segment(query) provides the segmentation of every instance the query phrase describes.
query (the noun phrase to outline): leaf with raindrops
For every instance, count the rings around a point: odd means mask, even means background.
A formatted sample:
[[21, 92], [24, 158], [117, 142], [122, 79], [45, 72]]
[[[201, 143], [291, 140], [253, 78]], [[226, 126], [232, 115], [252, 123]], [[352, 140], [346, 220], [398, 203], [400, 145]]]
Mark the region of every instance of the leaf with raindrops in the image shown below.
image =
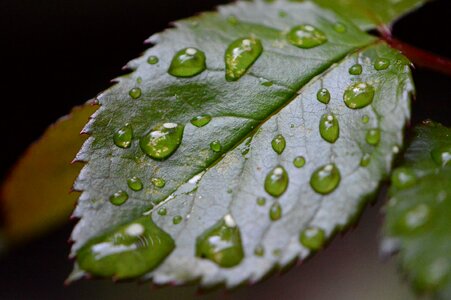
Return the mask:
[[180, 284], [197, 280], [205, 287], [223, 284], [231, 288], [246, 282], [258, 281], [274, 268], [287, 266], [320, 250], [335, 233], [346, 228], [356, 217], [390, 171], [394, 156], [402, 145], [403, 129], [410, 115], [409, 102], [413, 87], [408, 60], [399, 53], [347, 20], [312, 3], [245, 1], [220, 7], [218, 13], [208, 13], [174, 23], [175, 27], [148, 39], [155, 45], [127, 66], [134, 72], [117, 80], [117, 84], [97, 97], [100, 107], [84, 130], [91, 135], [77, 156], [77, 160], [87, 162], [75, 184], [75, 190], [83, 191], [73, 216], [80, 219], [74, 230], [72, 255], [76, 258], [76, 269], [70, 279], [75, 279], [87, 274], [119, 279], [132, 278], [151, 279], [157, 284], [173, 283]]
[[451, 156], [451, 129], [430, 121], [426, 121], [415, 129], [415, 134], [412, 142], [404, 156], [404, 163], [393, 172], [391, 182], [390, 199], [386, 208], [387, 215], [385, 227], [386, 239], [383, 244], [383, 250], [389, 252], [400, 249], [399, 258], [401, 266], [417, 290], [424, 293], [435, 293], [438, 299], [451, 299]]

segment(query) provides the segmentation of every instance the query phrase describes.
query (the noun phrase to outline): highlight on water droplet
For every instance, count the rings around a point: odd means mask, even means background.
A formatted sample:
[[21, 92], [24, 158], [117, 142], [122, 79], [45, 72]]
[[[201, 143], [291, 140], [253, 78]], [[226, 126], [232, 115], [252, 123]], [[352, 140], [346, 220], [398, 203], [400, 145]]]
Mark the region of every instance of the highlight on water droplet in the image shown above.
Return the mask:
[[244, 256], [244, 253], [242, 244], [240, 231], [233, 218], [231, 215], [227, 215], [206, 231], [196, 239], [196, 257], [205, 258], [210, 260], [223, 268], [230, 268], [236, 266], [241, 262]]
[[378, 71], [387, 69], [390, 65], [390, 60], [383, 58], [378, 58], [374, 63], [374, 69]]
[[338, 22], [334, 24], [334, 30], [339, 33], [343, 33], [347, 31], [347, 26], [340, 22]]
[[330, 102], [331, 96], [329, 90], [325, 88], [321, 88], [317, 93], [317, 100], [322, 103], [324, 104], [328, 104]]
[[166, 216], [167, 215], [167, 211], [166, 207], [162, 207], [158, 210], [157, 214], [158, 212], [158, 215], [162, 216]]
[[191, 119], [191, 124], [195, 126], [200, 128], [201, 127], [205, 126], [210, 123], [210, 122], [212, 118], [211, 116], [206, 114], [202, 114], [202, 115], [197, 116]]
[[158, 160], [163, 160], [169, 158], [177, 149], [180, 145], [182, 141], [183, 136], [184, 126], [174, 123], [166, 123], [157, 126], [152, 129], [140, 139], [140, 146], [143, 152], [153, 159]]
[[173, 224], [176, 225], [181, 223], [183, 219], [183, 217], [179, 215], [175, 216], [173, 218]]
[[81, 269], [94, 276], [107, 277], [113, 277], [116, 279], [125, 279], [138, 277], [154, 269], [161, 264], [164, 260], [173, 250], [175, 246], [174, 240], [165, 232], [153, 223], [150, 217], [145, 216], [127, 224], [119, 227], [108, 233], [92, 239], [85, 244], [77, 253], [77, 262]]
[[365, 153], [362, 157], [360, 162], [360, 166], [363, 167], [367, 167], [371, 161], [371, 155], [369, 153]]
[[263, 51], [263, 47], [261, 41], [257, 39], [252, 37], [246, 38], [241, 38], [231, 43], [228, 47], [225, 53], [226, 79], [228, 81], [235, 81], [241, 78], [246, 72], [256, 61]]
[[131, 145], [133, 137], [133, 130], [131, 125], [127, 123], [114, 134], [113, 139], [115, 145], [121, 148], [129, 148]]
[[312, 251], [317, 251], [321, 249], [324, 245], [326, 240], [325, 232], [323, 229], [316, 227], [309, 227], [304, 230], [300, 233], [299, 240], [302, 245], [308, 249]]
[[269, 216], [271, 221], [275, 221], [279, 220], [282, 216], [282, 208], [280, 204], [281, 203], [276, 202], [272, 204], [269, 210]]
[[151, 182], [155, 187], [159, 188], [163, 188], [165, 186], [166, 182], [163, 178], [153, 177], [155, 178], [151, 178]]
[[294, 45], [300, 48], [308, 49], [316, 47], [321, 45], [327, 42], [328, 40], [326, 36], [323, 32], [311, 25], [305, 24], [307, 25], [301, 25], [293, 27], [289, 32], [287, 36], [289, 42]]
[[374, 88], [370, 84], [361, 82], [356, 83], [352, 84], [345, 90], [343, 98], [346, 106], [352, 109], [359, 109], [367, 106], [372, 103], [375, 93]]
[[222, 146], [220, 142], [221, 141], [216, 140], [210, 143], [210, 149], [214, 151], [215, 152], [220, 152], [222, 150]]
[[264, 186], [267, 193], [274, 197], [280, 197], [286, 190], [288, 186], [289, 180], [288, 175], [285, 169], [281, 166], [276, 167], [270, 171], [266, 177]]
[[366, 136], [366, 141], [369, 145], [376, 146], [379, 144], [381, 137], [381, 133], [380, 129], [376, 128], [374, 128], [368, 130]]
[[158, 63], [159, 62], [159, 58], [157, 56], [151, 55], [153, 56], [149, 56], [147, 60], [148, 64], [149, 64], [153, 65]]
[[131, 190], [135, 191], [139, 191], [143, 189], [143, 184], [141, 180], [137, 177], [136, 176], [129, 178], [127, 181], [128, 186]]
[[266, 198], [262, 197], [258, 197], [257, 200], [257, 205], [262, 206], [264, 206], [266, 203]]
[[283, 135], [279, 134], [272, 140], [271, 144], [274, 151], [278, 154], [282, 154], [286, 146], [286, 141]]
[[141, 89], [139, 88], [134, 88], [129, 91], [129, 96], [134, 99], [137, 99], [141, 97], [142, 93]]
[[341, 176], [339, 171], [335, 164], [328, 164], [323, 166], [322, 166], [314, 171], [311, 177], [310, 182], [311, 187], [318, 193], [324, 195], [329, 194], [335, 190], [338, 187], [341, 180]]
[[363, 70], [361, 64], [355, 64], [349, 68], [349, 74], [354, 75], [361, 75]]
[[320, 134], [322, 138], [326, 141], [330, 143], [333, 143], [338, 139], [339, 135], [339, 123], [337, 119], [333, 114], [329, 113], [323, 115], [320, 120], [319, 129]]
[[120, 190], [111, 195], [109, 199], [112, 204], [116, 206], [120, 206], [124, 204], [128, 199], [128, 194], [124, 191]]
[[416, 175], [414, 171], [410, 168], [406, 167], [401, 167], [397, 169], [392, 173], [391, 179], [394, 186], [399, 189], [403, 189], [414, 186], [416, 182]]
[[431, 156], [433, 160], [438, 166], [443, 167], [451, 164], [451, 145], [444, 145], [446, 146], [441, 146], [433, 149], [431, 152]]
[[203, 72], [206, 68], [206, 58], [204, 52], [201, 51], [195, 48], [189, 48], [183, 49], [176, 53], [172, 60], [168, 73], [176, 77], [180, 77], [185, 78], [193, 77]]
[[293, 161], [294, 166], [297, 168], [301, 168], [305, 165], [306, 161], [304, 157], [302, 156], [297, 156]]
[[429, 206], [425, 204], [421, 203], [408, 210], [399, 218], [397, 226], [397, 230], [404, 234], [408, 234], [422, 229], [427, 225], [431, 218], [431, 210]]

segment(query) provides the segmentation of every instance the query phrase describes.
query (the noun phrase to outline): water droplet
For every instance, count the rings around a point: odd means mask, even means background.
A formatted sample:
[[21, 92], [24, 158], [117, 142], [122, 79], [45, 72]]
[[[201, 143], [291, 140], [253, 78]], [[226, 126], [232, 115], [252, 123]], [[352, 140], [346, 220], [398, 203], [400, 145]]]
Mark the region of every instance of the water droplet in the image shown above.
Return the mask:
[[195, 117], [191, 119], [191, 124], [197, 127], [201, 127], [205, 126], [211, 121], [212, 117], [209, 115], [204, 114]]
[[323, 115], [320, 120], [319, 129], [320, 134], [323, 139], [330, 143], [333, 143], [338, 139], [339, 135], [339, 123], [337, 119], [333, 114], [329, 113]]
[[233, 219], [229, 214], [217, 223], [206, 231], [196, 239], [196, 256], [208, 259], [220, 266], [224, 268], [230, 268], [239, 264], [242, 260], [244, 256], [244, 253], [242, 245], [240, 231]]
[[137, 99], [141, 97], [142, 93], [141, 89], [139, 88], [134, 88], [129, 91], [129, 93], [130, 97], [134, 99]]
[[396, 169], [393, 173], [391, 179], [394, 186], [399, 189], [403, 189], [405, 188], [412, 187], [416, 182], [416, 175], [414, 171], [412, 169], [404, 167], [403, 167]]
[[380, 129], [376, 128], [372, 129], [370, 129], [367, 131], [366, 138], [366, 142], [370, 145], [376, 146], [379, 144], [381, 136], [381, 132]]
[[326, 238], [324, 230], [320, 228], [316, 227], [309, 227], [302, 231], [299, 238], [300, 242], [302, 245], [310, 250], [315, 251], [320, 250], [324, 245]]
[[257, 204], [260, 206], [264, 206], [266, 203], [266, 198], [262, 197], [258, 197], [260, 198], [257, 198]]
[[154, 186], [158, 188], [162, 188], [164, 187], [166, 183], [164, 179], [160, 178], [158, 178], [154, 177], [156, 178], [151, 178], [151, 181]]
[[155, 225], [149, 217], [142, 217], [129, 224], [118, 227], [114, 231], [92, 239], [77, 252], [77, 261], [81, 269], [94, 276], [107, 277], [113, 277], [117, 279], [125, 279], [138, 277], [156, 268], [173, 251], [175, 244], [172, 238], [165, 232]]
[[229, 24], [234, 25], [234, 26], [238, 24], [239, 22], [237, 18], [234, 16], [232, 15], [228, 17], [227, 20]]
[[164, 207], [163, 207], [159, 209], [157, 213], [158, 213], [158, 215], [162, 216], [166, 216], [167, 214], [167, 209]]
[[149, 65], [150, 64], [153, 65], [158, 63], [159, 62], [159, 58], [156, 56], [149, 56], [147, 61]]
[[121, 190], [111, 195], [109, 199], [112, 204], [116, 206], [119, 206], [125, 203], [128, 199], [128, 194], [124, 191]]
[[276, 221], [280, 219], [282, 216], [282, 209], [281, 205], [277, 202], [276, 202], [272, 204], [269, 211], [269, 216], [272, 221]]
[[338, 187], [341, 180], [341, 176], [339, 171], [335, 164], [328, 164], [321, 167], [314, 171], [311, 177], [310, 182], [311, 187], [318, 193], [325, 195], [330, 193], [334, 191]]
[[289, 180], [288, 175], [285, 169], [281, 166], [277, 166], [272, 170], [269, 173], [266, 177], [265, 182], [265, 188], [266, 192], [272, 196], [277, 197], [281, 196], [286, 190], [288, 186]]
[[138, 76], [140, 77], [137, 77], [136, 82], [139, 84], [143, 83], [142, 82], [142, 77]]
[[181, 223], [183, 219], [183, 217], [179, 215], [175, 216], [173, 218], [173, 224], [176, 225]]
[[347, 107], [354, 109], [359, 109], [367, 106], [372, 103], [375, 93], [374, 89], [371, 85], [362, 82], [358, 82], [350, 85], [344, 93], [344, 101]]
[[371, 155], [369, 153], [365, 153], [362, 157], [360, 162], [360, 166], [363, 167], [367, 167], [371, 161]]
[[206, 58], [204, 52], [194, 48], [185, 48], [176, 53], [171, 63], [170, 67], [168, 71], [172, 76], [186, 78], [195, 76], [203, 72], [206, 68]]
[[343, 33], [347, 31], [347, 27], [343, 23], [337, 22], [334, 26], [334, 30], [339, 33]]
[[363, 70], [361, 64], [355, 64], [349, 68], [349, 74], [354, 75], [361, 75]]
[[222, 150], [222, 146], [220, 142], [221, 141], [216, 140], [210, 143], [210, 149], [214, 151], [215, 152], [220, 152]]
[[141, 180], [137, 177], [136, 176], [129, 178], [127, 181], [128, 186], [131, 190], [135, 191], [139, 191], [143, 189], [143, 185]]
[[445, 146], [437, 147], [431, 151], [431, 156], [434, 162], [438, 165], [442, 167], [446, 166], [451, 164], [451, 145], [447, 145]]
[[292, 44], [298, 47], [306, 49], [313, 48], [321, 45], [327, 42], [327, 38], [325, 34], [321, 31], [313, 26], [309, 25], [298, 25], [300, 26], [293, 27], [288, 34], [288, 41]]
[[254, 63], [262, 53], [263, 47], [259, 39], [251, 38], [241, 38], [231, 43], [227, 49], [225, 54], [226, 76], [226, 81], [235, 81], [241, 78], [246, 72]]
[[262, 86], [269, 87], [273, 85], [273, 82], [268, 80], [264, 80], [266, 81], [262, 81], [261, 84]]
[[120, 129], [114, 134], [113, 139], [115, 145], [121, 148], [129, 148], [131, 145], [133, 137], [133, 130], [131, 125], [127, 123]]
[[297, 156], [293, 161], [294, 166], [297, 168], [301, 168], [305, 165], [306, 161], [304, 157], [302, 156]]
[[264, 256], [265, 250], [264, 252], [264, 247], [262, 245], [258, 245], [254, 250], [254, 254], [257, 256], [261, 257]]
[[374, 63], [374, 68], [379, 71], [379, 70], [383, 70], [387, 69], [390, 65], [390, 61], [388, 59], [382, 58], [378, 58]]
[[325, 88], [321, 88], [317, 93], [317, 100], [321, 102], [321, 103], [328, 104], [330, 102], [331, 96], [329, 90]]
[[419, 230], [425, 226], [429, 222], [431, 214], [431, 211], [428, 205], [424, 204], [419, 204], [414, 207], [406, 212], [400, 219], [399, 217], [398, 229], [403, 233], [410, 233]]
[[172, 155], [177, 149], [181, 143], [183, 135], [184, 127], [185, 126], [174, 123], [165, 123], [162, 125], [160, 125], [154, 128], [140, 139], [140, 146], [144, 153], [156, 160], [162, 160], [166, 159]]
[[286, 141], [283, 135], [279, 134], [272, 140], [271, 144], [274, 151], [278, 154], [282, 154], [286, 146]]
[[362, 118], [362, 122], [365, 124], [367, 124], [369, 121], [369, 116], [368, 115], [364, 115]]

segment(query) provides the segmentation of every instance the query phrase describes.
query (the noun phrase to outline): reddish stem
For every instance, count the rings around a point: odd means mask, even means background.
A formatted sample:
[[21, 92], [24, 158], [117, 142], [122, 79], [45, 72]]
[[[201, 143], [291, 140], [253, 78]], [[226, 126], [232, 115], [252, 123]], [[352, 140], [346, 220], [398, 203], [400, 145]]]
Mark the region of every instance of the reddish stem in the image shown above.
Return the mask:
[[449, 76], [451, 76], [451, 60], [449, 59], [432, 53], [415, 47], [405, 43], [393, 37], [389, 29], [385, 27], [380, 27], [379, 30], [382, 39], [388, 43], [392, 47], [400, 51], [413, 62], [415, 66], [429, 69], [440, 72]]

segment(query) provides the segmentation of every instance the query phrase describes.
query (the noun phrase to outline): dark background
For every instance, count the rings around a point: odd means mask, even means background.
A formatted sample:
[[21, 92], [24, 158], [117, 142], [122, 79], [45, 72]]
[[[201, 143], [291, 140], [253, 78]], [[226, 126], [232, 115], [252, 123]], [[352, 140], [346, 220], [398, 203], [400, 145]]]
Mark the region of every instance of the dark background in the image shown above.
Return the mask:
[[[139, 55], [145, 48], [142, 41], [152, 34], [165, 28], [170, 21], [189, 16], [203, 10], [211, 10], [217, 5], [229, 1], [197, 0], [184, 1], [176, 0], [155, 1], [151, 0], [40, 0], [0, 0], [0, 54], [4, 78], [1, 82], [1, 117], [2, 143], [0, 159], [0, 178], [4, 177], [8, 170], [29, 144], [39, 137], [48, 125], [64, 114], [68, 113], [73, 106], [85, 102], [110, 85], [109, 80], [123, 73], [120, 68], [129, 60]], [[194, 288], [179, 288], [174, 292], [148, 291], [149, 287], [126, 284], [115, 287], [106, 282], [83, 283], [67, 288], [63, 287], [62, 282], [71, 269], [71, 263], [67, 260], [68, 246], [66, 241], [72, 227], [68, 224], [43, 238], [23, 246], [0, 258], [0, 299], [102, 299], [108, 295], [109, 299], [171, 297], [187, 297], [193, 294]], [[363, 264], [370, 263], [377, 264], [377, 230], [379, 219], [379, 207], [373, 207], [366, 212], [367, 218], [359, 229], [349, 237], [337, 241], [323, 254], [305, 266], [311, 269], [309, 274], [297, 269], [279, 279], [272, 279], [248, 291], [240, 291], [231, 295], [211, 294], [210, 298], [222, 297], [237, 298], [280, 296], [289, 300], [298, 295], [312, 295], [304, 299], [323, 299], [315, 289], [321, 290], [321, 282], [328, 282], [313, 265], [326, 266], [338, 258], [344, 266], [348, 256], [358, 255], [354, 247], [371, 245], [374, 249]], [[451, 58], [451, 44], [449, 40], [451, 25], [451, 0], [437, 0], [397, 22], [393, 32], [396, 37], [417, 47]], [[428, 70], [418, 69], [413, 72], [417, 90], [417, 97], [413, 104], [413, 125], [428, 117], [451, 126], [451, 78]], [[298, 277], [307, 279], [319, 275], [318, 280], [305, 284], [302, 291], [285, 294], [280, 290], [295, 284]], [[387, 267], [373, 266], [374, 276], [378, 277], [379, 272], [394, 273], [389, 263]], [[341, 285], [332, 295], [336, 296], [345, 288]], [[382, 295], [376, 286], [374, 299]], [[372, 299], [368, 291], [365, 299]], [[357, 294], [349, 294], [352, 300]], [[359, 274], [355, 280], [362, 280]], [[347, 273], [343, 276], [354, 278]]]

